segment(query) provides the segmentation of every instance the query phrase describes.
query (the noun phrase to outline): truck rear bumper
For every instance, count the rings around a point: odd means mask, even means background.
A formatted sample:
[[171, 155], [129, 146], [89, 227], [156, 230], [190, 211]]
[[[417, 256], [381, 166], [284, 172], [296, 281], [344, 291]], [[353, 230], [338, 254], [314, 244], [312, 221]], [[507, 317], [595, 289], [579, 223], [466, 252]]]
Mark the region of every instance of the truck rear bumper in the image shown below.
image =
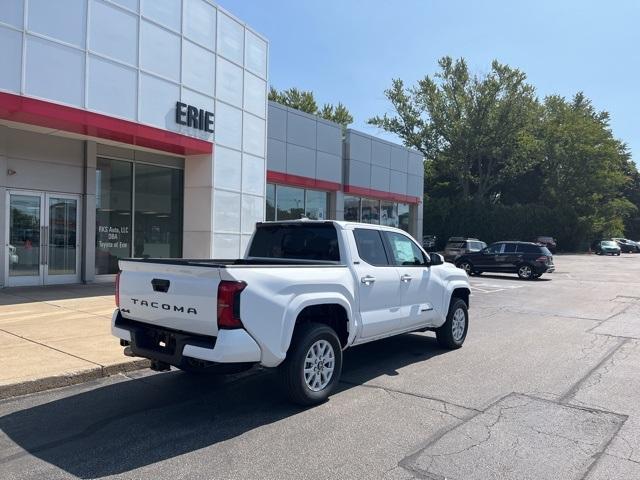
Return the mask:
[[181, 364], [183, 357], [188, 357], [215, 363], [250, 363], [261, 362], [261, 352], [257, 343], [244, 329], [220, 330], [217, 337], [207, 337], [188, 334], [125, 319], [121, 315], [118, 309], [113, 312], [111, 329], [112, 334], [116, 337], [129, 342], [133, 353], [138, 356], [168, 363], [177, 366]]

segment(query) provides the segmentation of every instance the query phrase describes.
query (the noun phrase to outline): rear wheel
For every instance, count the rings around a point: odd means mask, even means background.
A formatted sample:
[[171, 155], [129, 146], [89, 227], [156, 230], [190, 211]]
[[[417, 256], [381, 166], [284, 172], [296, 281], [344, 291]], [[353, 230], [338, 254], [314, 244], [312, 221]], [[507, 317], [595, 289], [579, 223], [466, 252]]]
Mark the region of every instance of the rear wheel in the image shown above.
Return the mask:
[[530, 264], [522, 264], [518, 266], [517, 275], [518, 273], [519, 278], [527, 280], [532, 279], [534, 274], [533, 269]]
[[466, 303], [462, 299], [453, 297], [449, 309], [445, 323], [440, 327], [435, 330], [438, 343], [443, 347], [449, 349], [456, 349], [462, 346], [466, 337], [468, 329], [468, 309]]
[[306, 323], [298, 326], [293, 336], [290, 347], [285, 360], [279, 367], [279, 372], [282, 383], [290, 400], [301, 405], [314, 405], [325, 401], [338, 384], [341, 372], [342, 362], [342, 350], [340, 342], [334, 330], [326, 325], [315, 323]]

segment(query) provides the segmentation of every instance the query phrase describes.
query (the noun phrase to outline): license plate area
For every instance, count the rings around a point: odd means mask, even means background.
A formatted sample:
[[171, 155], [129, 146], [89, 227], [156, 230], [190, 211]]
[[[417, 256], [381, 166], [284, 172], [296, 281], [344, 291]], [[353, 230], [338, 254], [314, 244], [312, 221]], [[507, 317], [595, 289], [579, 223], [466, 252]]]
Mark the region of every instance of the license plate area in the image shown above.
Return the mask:
[[176, 347], [177, 343], [175, 335], [170, 332], [166, 331], [150, 329], [145, 329], [137, 333], [136, 338], [136, 342], [140, 348], [170, 355], [174, 355], [176, 351]]

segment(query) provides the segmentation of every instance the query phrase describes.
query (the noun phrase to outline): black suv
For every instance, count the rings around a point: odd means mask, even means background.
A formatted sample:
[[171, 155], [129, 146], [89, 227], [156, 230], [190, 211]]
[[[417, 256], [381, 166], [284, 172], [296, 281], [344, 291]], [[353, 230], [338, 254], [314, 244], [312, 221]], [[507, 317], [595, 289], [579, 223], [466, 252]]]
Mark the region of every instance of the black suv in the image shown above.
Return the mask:
[[532, 242], [505, 241], [492, 244], [479, 252], [464, 254], [455, 261], [457, 267], [465, 270], [469, 275], [480, 274], [484, 272], [494, 272], [517, 273], [521, 279], [536, 279], [546, 272], [552, 273], [555, 269], [551, 252], [544, 246]]

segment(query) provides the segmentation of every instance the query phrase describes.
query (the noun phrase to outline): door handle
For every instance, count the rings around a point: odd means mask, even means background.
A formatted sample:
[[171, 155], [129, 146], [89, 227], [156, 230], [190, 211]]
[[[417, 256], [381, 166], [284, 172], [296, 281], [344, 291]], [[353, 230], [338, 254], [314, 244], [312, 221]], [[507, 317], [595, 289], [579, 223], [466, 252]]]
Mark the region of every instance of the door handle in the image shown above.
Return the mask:
[[45, 227], [41, 225], [40, 236], [39, 246], [40, 250], [40, 263], [41, 265], [45, 265], [45, 240], [44, 242], [45, 234]]
[[400, 277], [401, 281], [407, 283], [405, 282], [410, 282], [412, 280], [412, 276], [407, 274], [403, 275]]
[[372, 276], [371, 275], [367, 275], [361, 278], [361, 283], [366, 284], [364, 285], [369, 285], [374, 283], [376, 279]]
[[[44, 246], [40, 247], [43, 248], [44, 254], [44, 259], [43, 263], [44, 265], [48, 265], [48, 261], [49, 241], [48, 235], [49, 227], [45, 225], [44, 230]], [[42, 241], [41, 244], [42, 245]]]

